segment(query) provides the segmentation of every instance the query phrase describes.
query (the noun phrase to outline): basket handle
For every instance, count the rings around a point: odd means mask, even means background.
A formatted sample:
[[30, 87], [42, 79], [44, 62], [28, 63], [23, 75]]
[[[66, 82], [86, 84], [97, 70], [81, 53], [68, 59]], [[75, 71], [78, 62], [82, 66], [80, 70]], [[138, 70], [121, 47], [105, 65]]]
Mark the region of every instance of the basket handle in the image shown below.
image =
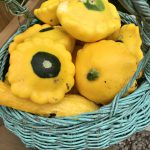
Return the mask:
[[138, 25], [140, 28], [142, 40], [143, 40], [142, 49], [144, 53], [148, 52], [148, 51], [150, 47], [150, 5], [148, 4], [148, 0], [118, 0], [123, 6], [123, 7], [127, 9], [131, 14], [136, 16], [138, 23]]
[[29, 10], [24, 4], [25, 0], [22, 1], [24, 2], [20, 3], [16, 0], [0, 0], [0, 2], [6, 3], [5, 4], [6, 7], [12, 15], [20, 17], [18, 16], [24, 16], [26, 20], [26, 22], [27, 28], [29, 26], [32, 21], [34, 17], [33, 16]]
[[[0, 108], [0, 120], [2, 117], [2, 112]], [[1, 106], [0, 105], [0, 107], [1, 107]]]

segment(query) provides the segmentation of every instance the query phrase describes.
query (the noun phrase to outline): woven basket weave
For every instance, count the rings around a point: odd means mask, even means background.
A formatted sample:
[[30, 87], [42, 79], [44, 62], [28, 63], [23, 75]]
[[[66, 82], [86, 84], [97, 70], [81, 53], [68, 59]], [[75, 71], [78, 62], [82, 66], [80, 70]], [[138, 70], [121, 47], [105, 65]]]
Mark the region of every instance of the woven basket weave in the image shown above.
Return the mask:
[[[144, 58], [141, 62], [135, 74], [131, 80], [127, 85], [114, 99], [112, 103], [106, 106], [101, 107], [98, 111], [90, 113], [83, 114], [78, 116], [61, 118], [45, 118], [15, 110], [5, 107], [0, 107], [0, 115], [3, 119], [4, 123], [6, 127], [20, 138], [27, 147], [36, 148], [40, 150], [50, 150], [57, 149], [61, 150], [86, 149], [101, 149], [106, 148], [123, 140], [127, 138], [133, 134], [142, 130], [150, 124], [150, 7], [147, 0], [119, 0], [122, 5], [134, 16], [130, 16], [126, 14], [120, 12], [120, 15], [124, 23], [133, 23], [137, 24], [140, 28], [141, 35], [143, 42], [142, 49], [144, 53]], [[26, 25], [24, 25], [18, 29], [18, 30], [7, 42], [0, 50], [0, 79], [3, 80], [4, 75], [4, 71], [6, 68], [6, 63], [8, 59], [8, 47], [10, 43], [13, 39], [14, 35], [20, 33], [26, 29]], [[144, 77], [143, 81], [136, 91], [125, 98], [121, 98], [123, 94], [127, 91], [139, 74], [139, 73], [144, 68]]]

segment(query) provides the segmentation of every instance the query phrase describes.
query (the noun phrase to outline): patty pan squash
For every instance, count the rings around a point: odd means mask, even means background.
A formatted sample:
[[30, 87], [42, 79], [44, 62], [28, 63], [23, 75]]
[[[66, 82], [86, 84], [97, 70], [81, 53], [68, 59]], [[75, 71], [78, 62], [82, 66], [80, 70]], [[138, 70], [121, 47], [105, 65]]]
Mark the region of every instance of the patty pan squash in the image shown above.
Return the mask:
[[82, 49], [78, 51], [75, 65], [76, 69], [76, 77], [75, 75], [77, 87], [80, 93], [80, 94], [97, 103], [103, 104], [107, 104], [112, 101], [115, 96], [128, 82], [131, 78], [135, 72], [137, 68], [136, 60], [134, 56], [129, 52], [124, 44], [112, 41], [113, 40], [105, 40], [94, 43], [88, 44], [86, 44]]
[[40, 7], [40, 8], [34, 10], [34, 15], [40, 20], [47, 24], [54, 25], [58, 25], [59, 23], [58, 19], [57, 18], [56, 13], [57, 7], [60, 2], [60, 0], [48, 0], [44, 2], [43, 2]]
[[61, 26], [56, 26], [52, 27], [44, 28], [44, 29], [39, 31], [39, 32], [35, 34], [30, 38], [35, 37], [45, 38], [45, 37], [50, 39], [57, 43], [59, 43], [65, 46], [67, 50], [71, 52], [72, 54], [75, 44], [75, 39], [70, 35], [66, 32], [65, 32]]
[[26, 98], [30, 99], [36, 103], [41, 104], [52, 103], [56, 103], [60, 101], [68, 91], [70, 91], [74, 84], [74, 80], [75, 68], [73, 63], [72, 62], [71, 54], [66, 49], [63, 45], [54, 43], [54, 42], [48, 39], [34, 38], [31, 40], [23, 42], [25, 43], [18, 44], [15, 51], [12, 52], [10, 56], [10, 65], [8, 73], [8, 79], [11, 86], [12, 93], [17, 96], [22, 98]]
[[50, 117], [58, 117], [73, 116], [88, 112], [91, 112], [96, 110], [100, 107], [99, 106], [90, 101], [83, 97], [78, 95], [66, 95], [59, 103], [55, 104], [48, 104], [40, 105], [33, 102], [28, 99], [22, 99], [13, 95], [13, 94], [9, 86], [1, 81], [0, 82], [0, 105], [10, 107], [19, 110], [43, 116]]
[[130, 52], [135, 56], [137, 60], [137, 64], [139, 64], [139, 63], [143, 57], [143, 53], [141, 49], [142, 42], [139, 31], [139, 27], [133, 24], [128, 24], [123, 26], [122, 26], [119, 30], [115, 32], [109, 37], [108, 38], [108, 39], [124, 43]]
[[106, 38], [108, 36], [117, 30], [121, 27], [121, 21], [118, 13], [114, 5], [108, 2], [108, 0], [73, 0], [69, 1], [64, 1], [59, 4], [57, 10], [57, 16], [63, 28], [76, 39], [87, 42], [92, 42]]
[[11, 43], [9, 47], [9, 51], [10, 53], [15, 50], [15, 49], [17, 45], [18, 44], [24, 42], [26, 40], [31, 40], [31, 38], [36, 37], [44, 38], [48, 38], [54, 41], [55, 42], [59, 43], [64, 45], [68, 51], [72, 52], [74, 48], [75, 43], [75, 39], [70, 35], [63, 30], [61, 26], [58, 26], [52, 27], [49, 25], [46, 24], [42, 25], [36, 24], [34, 25], [26, 30], [26, 31], [20, 34], [15, 37], [13, 42]]
[[19, 34], [15, 36], [13, 41], [9, 46], [9, 53], [10, 53], [15, 50], [17, 44], [24, 42], [24, 40], [30, 37], [41, 30], [46, 29], [44, 28], [49, 28], [50, 26], [46, 24], [42, 25], [38, 24], [36, 24], [30, 27], [25, 31], [24, 32]]

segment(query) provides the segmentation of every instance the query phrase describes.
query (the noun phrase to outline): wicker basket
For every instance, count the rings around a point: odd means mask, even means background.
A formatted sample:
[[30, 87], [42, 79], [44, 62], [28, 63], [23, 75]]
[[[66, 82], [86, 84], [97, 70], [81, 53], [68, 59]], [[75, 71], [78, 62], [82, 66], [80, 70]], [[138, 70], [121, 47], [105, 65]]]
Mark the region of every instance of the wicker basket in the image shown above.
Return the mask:
[[[150, 124], [150, 7], [147, 0], [119, 0], [122, 5], [134, 16], [130, 16], [126, 14], [119, 12], [123, 23], [133, 23], [137, 24], [140, 28], [141, 34], [143, 41], [142, 49], [144, 53], [144, 58], [141, 62], [135, 74], [131, 80], [123, 90], [116, 96], [111, 104], [101, 107], [98, 111], [77, 116], [72, 117], [58, 118], [45, 118], [15, 110], [5, 107], [0, 107], [0, 116], [2, 117], [6, 127], [16, 135], [20, 138], [27, 147], [36, 148], [40, 150], [44, 150], [57, 149], [61, 150], [86, 149], [101, 149], [106, 148], [127, 138], [133, 134], [142, 130]], [[6, 62], [8, 62], [8, 47], [9, 43], [13, 40], [14, 34], [7, 42], [0, 50], [0, 77], [2, 81], [7, 68]], [[144, 68], [144, 78], [141, 84], [135, 92], [124, 98], [121, 98], [123, 94], [127, 91], [139, 74], [139, 73]], [[15, 34], [18, 34], [26, 29], [26, 25], [24, 25], [18, 29], [18, 30]]]

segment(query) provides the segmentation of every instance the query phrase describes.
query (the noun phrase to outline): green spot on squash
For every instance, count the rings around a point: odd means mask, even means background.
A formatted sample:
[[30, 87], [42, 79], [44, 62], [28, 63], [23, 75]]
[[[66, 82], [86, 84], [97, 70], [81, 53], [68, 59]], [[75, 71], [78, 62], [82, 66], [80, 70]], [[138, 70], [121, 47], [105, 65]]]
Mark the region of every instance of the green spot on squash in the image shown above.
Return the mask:
[[99, 73], [96, 69], [91, 69], [88, 73], [87, 75], [87, 79], [90, 81], [94, 81], [99, 78]]
[[59, 73], [61, 68], [61, 64], [59, 60], [55, 55], [45, 52], [39, 52], [35, 54], [32, 58], [31, 62], [32, 68], [34, 72], [38, 77], [43, 78], [52, 78], [57, 77]]
[[124, 43], [123, 42], [122, 40], [116, 40], [116, 42]]
[[55, 29], [53, 27], [49, 27], [47, 28], [42, 29], [38, 32], [44, 32], [49, 31]]
[[86, 8], [90, 10], [100, 11], [104, 11], [105, 7], [103, 1], [104, 0], [83, 0], [83, 2]]

